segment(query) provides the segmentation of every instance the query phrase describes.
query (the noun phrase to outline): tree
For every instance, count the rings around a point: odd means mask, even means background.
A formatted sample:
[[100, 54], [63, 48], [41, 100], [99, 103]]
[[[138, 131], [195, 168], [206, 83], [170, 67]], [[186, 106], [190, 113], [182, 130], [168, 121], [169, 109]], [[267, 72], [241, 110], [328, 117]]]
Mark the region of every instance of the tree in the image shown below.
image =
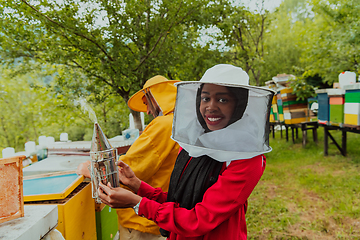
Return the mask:
[[[90, 92], [96, 88], [100, 91], [106, 86], [114, 93], [123, 98], [126, 103], [131, 94], [142, 87], [146, 80], [159, 74], [176, 79], [178, 68], [173, 68], [190, 59], [197, 59], [194, 55], [199, 34], [199, 27], [209, 25], [213, 20], [213, 15], [218, 8], [223, 6], [222, 1], [196, 0], [187, 1], [175, 0], [154, 1], [150, 0], [139, 1], [135, 0], [125, 1], [86, 0], [42, 1], [14, 0], [15, 1], [0, 0], [0, 6], [1, 44], [0, 53], [3, 62], [12, 59], [22, 58], [25, 62], [36, 60], [80, 70], [90, 84], [83, 84], [84, 78], [70, 79], [77, 85]], [[139, 114], [133, 112], [137, 127], [141, 129]]]
[[301, 13], [305, 13], [303, 6], [300, 1], [284, 1], [277, 9], [275, 12], [270, 14], [269, 19], [269, 24], [266, 29], [264, 47], [265, 51], [264, 58], [264, 63], [262, 66], [262, 78], [268, 80], [277, 75], [283, 73], [297, 75], [301, 75], [304, 67], [300, 60], [302, 55], [303, 49], [301, 45], [304, 39], [304, 34], [306, 34], [306, 30], [304, 27], [304, 21], [308, 18], [301, 15]]
[[360, 7], [358, 1], [350, 0], [334, 1], [330, 0], [326, 2], [322, 1], [314, 1], [314, 6], [313, 10], [321, 16], [328, 24], [330, 31], [324, 33], [328, 41], [332, 41], [332, 45], [333, 47], [331, 53], [334, 60], [331, 66], [334, 73], [333, 78], [338, 79], [338, 74], [346, 70], [360, 73], [360, 68], [359, 63], [360, 59], [359, 55], [360, 47], [360, 20], [359, 13]]
[[25, 141], [37, 141], [38, 137], [46, 133], [44, 127], [59, 129], [50, 133], [55, 133], [59, 136], [62, 129], [58, 126], [66, 127], [74, 124], [76, 115], [83, 116], [81, 112], [63, 96], [60, 94], [56, 94], [40, 84], [42, 80], [42, 73], [37, 72], [29, 73], [25, 75], [21, 75], [17, 74], [16, 69], [11, 70], [5, 69], [1, 69], [0, 76], [0, 104], [2, 108], [0, 112], [0, 148], [13, 147], [17, 150], [23, 150]]
[[314, 76], [319, 74], [325, 83], [330, 85], [334, 82], [337, 82], [339, 73], [347, 70], [359, 73], [359, 58], [358, 54], [360, 45], [357, 37], [360, 33], [358, 12], [359, 8], [358, 1], [348, 0], [337, 1], [329, 0], [325, 1], [319, 0], [314, 0], [309, 2], [313, 15], [312, 19], [308, 19], [306, 26], [306, 38], [302, 45], [304, 50], [301, 61], [307, 64], [305, 70], [311, 72]]
[[261, 85], [260, 76], [261, 78], [261, 65], [263, 64], [264, 50], [264, 36], [267, 25], [268, 10], [261, 11], [258, 13], [254, 13], [241, 6], [228, 7], [228, 11], [219, 18], [217, 26], [221, 32], [217, 38], [220, 41], [224, 41], [226, 46], [230, 49], [228, 58], [236, 65], [240, 66], [249, 74], [253, 76], [256, 85]]

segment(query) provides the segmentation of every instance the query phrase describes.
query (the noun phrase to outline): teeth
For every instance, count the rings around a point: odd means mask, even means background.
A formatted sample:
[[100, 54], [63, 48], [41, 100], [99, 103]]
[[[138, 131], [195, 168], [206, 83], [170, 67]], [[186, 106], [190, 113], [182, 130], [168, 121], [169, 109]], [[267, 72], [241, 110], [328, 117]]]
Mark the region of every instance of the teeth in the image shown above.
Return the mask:
[[214, 122], [220, 120], [222, 118], [208, 118], [209, 121]]

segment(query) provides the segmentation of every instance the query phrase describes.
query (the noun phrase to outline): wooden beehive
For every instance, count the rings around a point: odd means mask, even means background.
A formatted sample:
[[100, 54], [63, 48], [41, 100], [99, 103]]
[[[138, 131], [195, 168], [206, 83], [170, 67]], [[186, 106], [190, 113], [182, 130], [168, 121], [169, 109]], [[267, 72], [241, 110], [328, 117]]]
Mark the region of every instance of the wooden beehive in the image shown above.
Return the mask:
[[0, 223], [1, 223], [24, 216], [23, 186], [23, 170], [22, 161], [27, 157], [23, 156], [17, 156], [13, 157], [0, 159], [0, 216]]
[[344, 100], [345, 90], [341, 89], [330, 89], [332, 90], [328, 92], [329, 100], [329, 120], [331, 125], [341, 126], [344, 122]]
[[280, 123], [284, 122], [284, 118], [283, 105], [281, 97], [281, 94], [279, 90], [276, 96], [277, 100], [278, 112], [278, 116], [279, 122], [282, 122]]
[[329, 97], [326, 89], [318, 89], [320, 90], [316, 90], [318, 101], [318, 123], [321, 124], [327, 125], [329, 122]]
[[345, 93], [344, 114], [344, 124], [350, 127], [355, 126], [360, 126], [360, 83], [356, 83], [351, 85], [347, 85], [344, 87], [346, 91]]
[[297, 100], [297, 97], [291, 88], [285, 88], [280, 90], [282, 103], [282, 107], [284, 114], [285, 125], [286, 124], [295, 124], [303, 122], [309, 121], [309, 118], [307, 106], [307, 100]]
[[278, 122], [278, 114], [277, 99], [275, 95], [272, 100], [272, 104], [270, 114], [270, 122]]

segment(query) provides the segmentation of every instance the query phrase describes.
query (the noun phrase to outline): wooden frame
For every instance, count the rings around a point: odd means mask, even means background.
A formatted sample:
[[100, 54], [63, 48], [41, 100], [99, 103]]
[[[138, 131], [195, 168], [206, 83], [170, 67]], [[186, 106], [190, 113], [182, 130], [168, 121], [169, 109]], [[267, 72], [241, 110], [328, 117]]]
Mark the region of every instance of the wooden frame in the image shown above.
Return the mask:
[[[22, 163], [26, 156], [23, 155], [0, 159], [0, 196], [0, 223], [1, 223], [21, 217], [24, 217], [24, 210], [23, 187], [23, 165]], [[7, 188], [11, 184], [13, 188], [10, 189], [10, 194]], [[16, 192], [16, 196], [14, 196], [14, 192]]]

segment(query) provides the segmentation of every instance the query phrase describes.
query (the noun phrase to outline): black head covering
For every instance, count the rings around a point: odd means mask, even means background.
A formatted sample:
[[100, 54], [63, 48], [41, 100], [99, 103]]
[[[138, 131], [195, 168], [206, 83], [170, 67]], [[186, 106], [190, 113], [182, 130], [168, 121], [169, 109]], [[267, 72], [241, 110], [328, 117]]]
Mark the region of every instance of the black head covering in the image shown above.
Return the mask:
[[[249, 93], [249, 90], [245, 88], [237, 87], [230, 87], [226, 86], [235, 98], [236, 100], [236, 104], [234, 112], [229, 122], [226, 126], [226, 127], [242, 118], [243, 115], [247, 106]], [[205, 130], [205, 132], [209, 132], [211, 131], [207, 126], [207, 125], [200, 112], [201, 92], [203, 88], [204, 84], [201, 84], [198, 89], [197, 91], [196, 102], [196, 109], [197, 117], [199, 122]]]

